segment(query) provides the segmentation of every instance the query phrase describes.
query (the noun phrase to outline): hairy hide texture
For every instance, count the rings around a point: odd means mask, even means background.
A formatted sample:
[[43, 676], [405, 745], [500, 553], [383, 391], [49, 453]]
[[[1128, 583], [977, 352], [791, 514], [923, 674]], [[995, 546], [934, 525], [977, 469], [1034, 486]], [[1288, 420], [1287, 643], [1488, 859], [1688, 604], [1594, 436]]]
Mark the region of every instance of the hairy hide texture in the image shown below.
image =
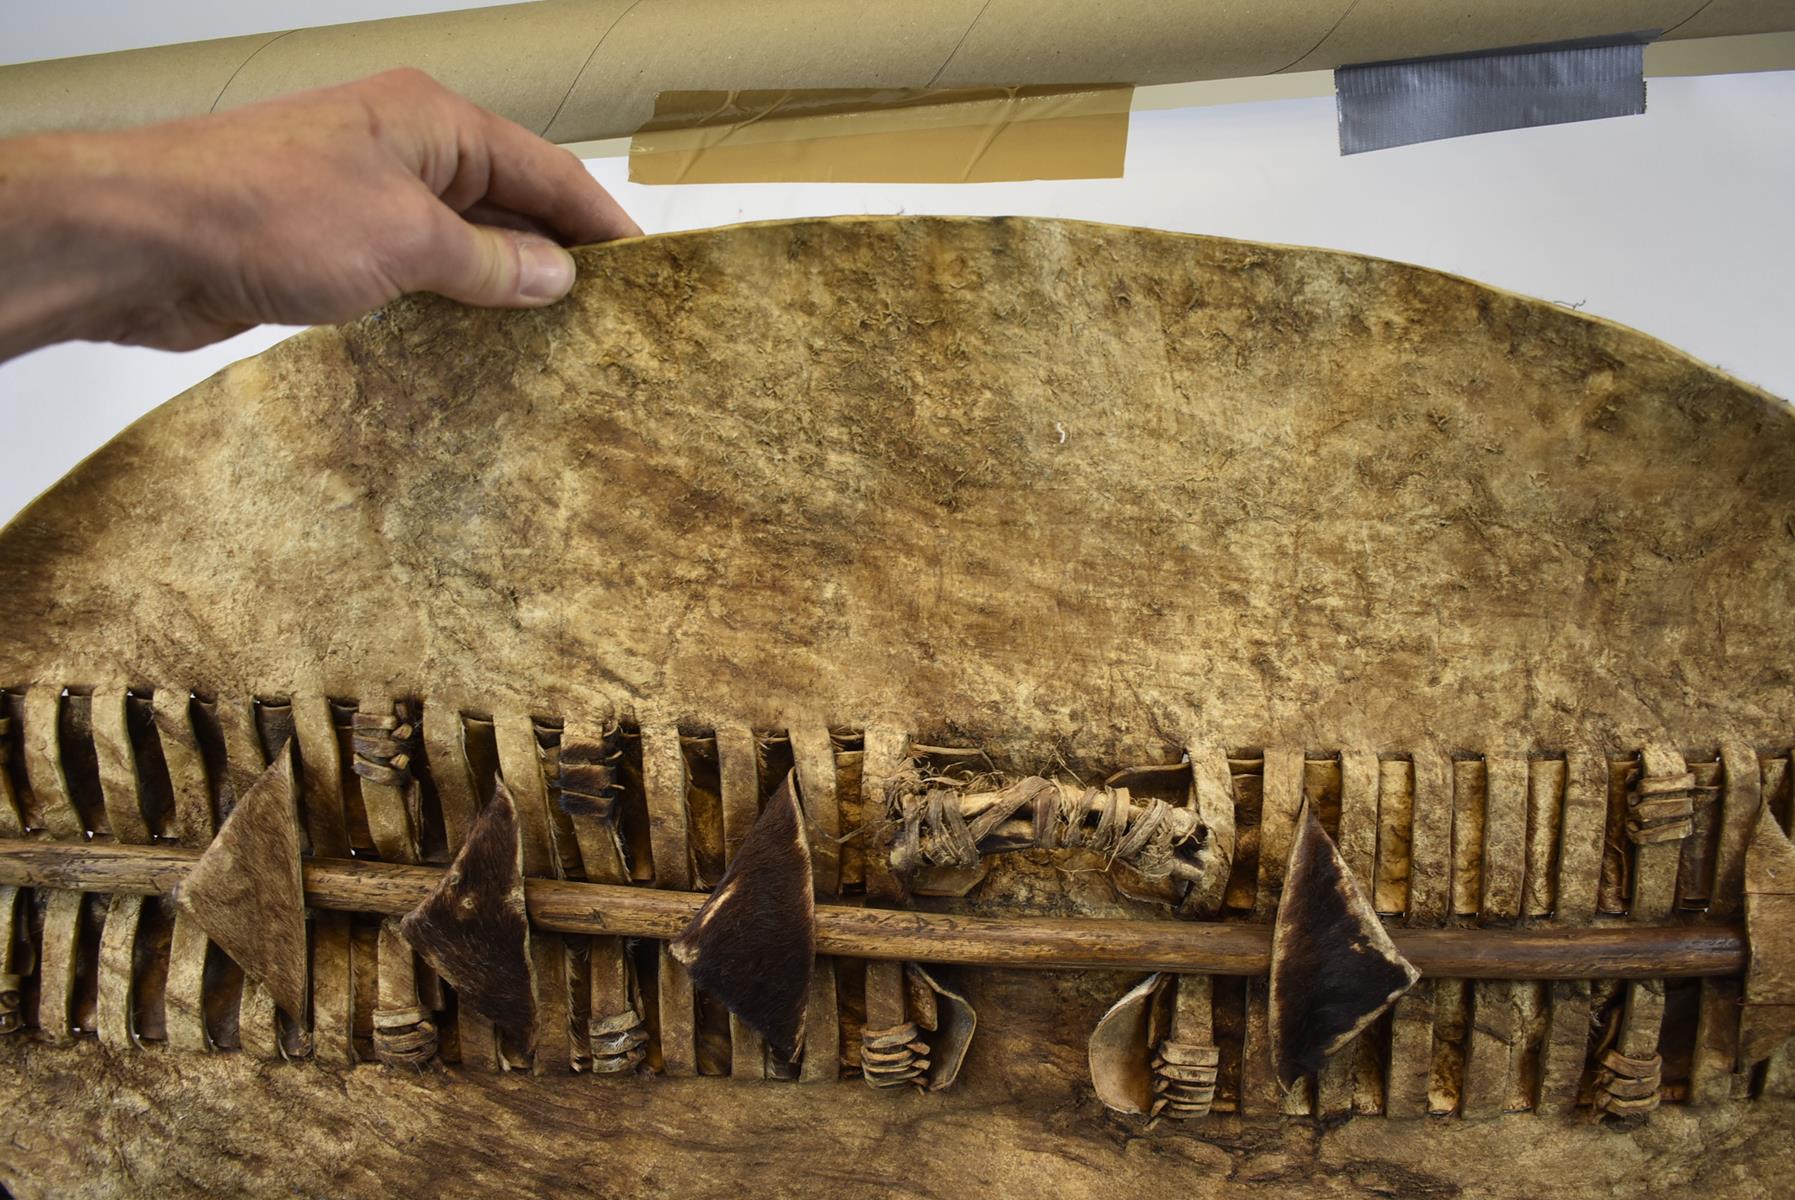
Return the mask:
[[265, 988], [276, 1003], [297, 1021], [305, 1020], [307, 987], [307, 940], [298, 825], [294, 810], [292, 758], [284, 746], [253, 786], [241, 798], [208, 848], [174, 894], [176, 905], [193, 917], [205, 934]]
[[493, 799], [478, 816], [464, 844], [432, 894], [402, 920], [401, 931], [417, 953], [457, 990], [461, 1001], [489, 1020], [531, 1038], [534, 1031], [534, 1006], [518, 824], [514, 801], [503, 781], [498, 782]]
[[1299, 819], [1274, 928], [1269, 1004], [1275, 1069], [1282, 1087], [1291, 1088], [1375, 1019], [1419, 978], [1419, 972], [1398, 953], [1377, 915], [1306, 801]]
[[810, 852], [790, 773], [755, 822], [717, 888], [670, 949], [674, 957], [687, 967], [696, 986], [713, 996], [764, 1038], [770, 1051], [784, 1062], [797, 1059], [815, 955], [814, 907]]

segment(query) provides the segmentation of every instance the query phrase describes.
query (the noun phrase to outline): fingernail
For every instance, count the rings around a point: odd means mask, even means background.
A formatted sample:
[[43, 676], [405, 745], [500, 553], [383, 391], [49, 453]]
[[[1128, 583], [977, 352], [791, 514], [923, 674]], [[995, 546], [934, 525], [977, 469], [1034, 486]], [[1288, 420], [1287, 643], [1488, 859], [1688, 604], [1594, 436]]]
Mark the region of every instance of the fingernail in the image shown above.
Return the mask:
[[575, 269], [571, 255], [559, 247], [547, 241], [531, 239], [519, 241], [520, 276], [519, 281], [519, 293], [525, 299], [547, 301], [559, 299], [569, 291], [574, 281]]

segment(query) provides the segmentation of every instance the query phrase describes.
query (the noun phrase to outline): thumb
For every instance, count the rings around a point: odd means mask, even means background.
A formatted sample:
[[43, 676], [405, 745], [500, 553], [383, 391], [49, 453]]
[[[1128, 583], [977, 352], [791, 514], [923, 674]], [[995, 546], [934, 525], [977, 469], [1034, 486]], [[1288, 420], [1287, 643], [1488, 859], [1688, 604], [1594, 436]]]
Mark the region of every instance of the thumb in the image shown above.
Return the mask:
[[540, 235], [477, 225], [456, 219], [447, 221], [440, 247], [416, 286], [466, 304], [485, 307], [538, 307], [559, 300], [571, 289], [576, 274], [573, 259], [567, 251]]

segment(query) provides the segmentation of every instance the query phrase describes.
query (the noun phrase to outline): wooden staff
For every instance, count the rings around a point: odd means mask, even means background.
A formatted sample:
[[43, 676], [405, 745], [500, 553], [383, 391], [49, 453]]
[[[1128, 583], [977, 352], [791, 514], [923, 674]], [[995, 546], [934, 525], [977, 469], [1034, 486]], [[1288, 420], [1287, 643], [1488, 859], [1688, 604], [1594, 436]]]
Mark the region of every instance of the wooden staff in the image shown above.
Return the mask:
[[[1047, 969], [1118, 969], [1251, 976], [1269, 971], [1271, 932], [1268, 924], [1053, 918], [990, 918], [817, 904], [816, 917], [819, 953], [874, 959]], [[1426, 976], [1478, 979], [1630, 979], [1725, 976], [1743, 973], [1749, 956], [1742, 925], [1640, 926], [1618, 924], [1581, 927], [1493, 929], [1390, 929], [1398, 950]], [[0, 839], [0, 885], [151, 895], [168, 894], [198, 858], [198, 852], [170, 845], [72, 844]], [[531, 878], [526, 882], [527, 906], [534, 925], [557, 932], [672, 939], [682, 931], [706, 898], [700, 893]], [[306, 902], [314, 908], [395, 915], [408, 912], [424, 899], [441, 875], [436, 869], [358, 860], [308, 859], [304, 867]]]

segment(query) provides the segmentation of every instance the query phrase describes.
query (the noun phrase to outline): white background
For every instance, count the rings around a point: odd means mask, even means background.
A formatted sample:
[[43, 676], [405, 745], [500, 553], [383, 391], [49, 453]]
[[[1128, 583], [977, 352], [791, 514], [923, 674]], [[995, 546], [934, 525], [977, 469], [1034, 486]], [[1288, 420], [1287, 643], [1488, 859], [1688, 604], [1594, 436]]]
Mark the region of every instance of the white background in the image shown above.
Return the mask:
[[[1497, 134], [1344, 158], [1336, 152], [1333, 100], [1287, 100], [1134, 114], [1124, 180], [958, 186], [772, 185], [651, 188], [630, 186], [623, 158], [596, 159], [588, 165], [649, 232], [807, 214], [906, 212], [1051, 215], [1346, 249], [1424, 264], [1567, 304], [1641, 328], [1786, 397], [1795, 391], [1795, 71], [1764, 74], [1651, 80], [1646, 116]], [[238, 358], [257, 352], [291, 331], [265, 328], [184, 356], [84, 343], [50, 348], [0, 366], [0, 522], [138, 415]], [[205, 0], [149, 5], [136, 0], [66, 0], [47, 6], [0, 1], [0, 62], [480, 4], [421, 0], [270, 0], [254, 5]]]

